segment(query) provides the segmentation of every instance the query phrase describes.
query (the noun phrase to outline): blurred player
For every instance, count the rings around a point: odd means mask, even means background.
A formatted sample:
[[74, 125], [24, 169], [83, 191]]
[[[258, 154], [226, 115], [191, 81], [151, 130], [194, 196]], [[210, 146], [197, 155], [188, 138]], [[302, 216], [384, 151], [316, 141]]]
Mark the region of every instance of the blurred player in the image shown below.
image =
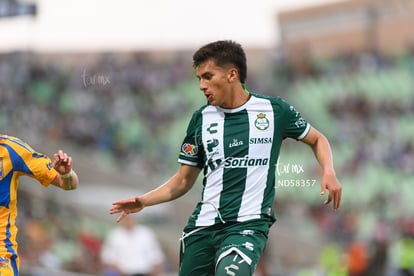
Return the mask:
[[121, 224], [110, 231], [106, 237], [103, 244], [101, 254], [101, 258], [107, 272], [102, 275], [123, 276], [133, 276], [137, 275], [148, 276], [161, 276], [163, 272], [164, 255], [161, 247], [152, 229], [142, 224], [137, 224], [133, 217], [131, 216], [124, 219]]
[[20, 176], [25, 175], [36, 179], [44, 186], [51, 184], [65, 190], [72, 190], [77, 188], [78, 184], [78, 176], [72, 168], [72, 158], [61, 150], [53, 155], [53, 161], [47, 156], [35, 151], [27, 144], [18, 138], [0, 134], [0, 241], [0, 275], [18, 276], [19, 272], [19, 259], [17, 249], [18, 245], [16, 240], [17, 228], [15, 224], [17, 213], [17, 192]]
[[313, 127], [287, 102], [279, 98], [273, 98], [248, 92], [245, 85], [247, 73], [246, 57], [241, 45], [232, 41], [216, 41], [200, 48], [193, 56], [193, 63], [200, 88], [209, 103], [195, 112], [188, 126], [178, 159], [181, 164], [176, 174], [159, 187], [141, 196], [114, 202], [110, 214], [121, 213], [117, 220], [122, 220], [128, 214], [141, 211], [145, 207], [173, 200], [185, 194], [194, 184], [201, 170], [204, 170], [202, 197], [190, 218], [181, 238], [180, 264], [179, 275], [252, 275], [262, 254], [268, 238], [268, 231], [275, 220], [273, 206], [275, 191], [275, 168], [283, 139], [288, 138], [299, 140], [311, 147], [322, 169], [321, 194], [328, 190], [329, 194], [324, 204], [333, 203], [333, 210], [339, 209], [341, 197], [341, 186], [335, 174], [330, 146], [326, 137]]

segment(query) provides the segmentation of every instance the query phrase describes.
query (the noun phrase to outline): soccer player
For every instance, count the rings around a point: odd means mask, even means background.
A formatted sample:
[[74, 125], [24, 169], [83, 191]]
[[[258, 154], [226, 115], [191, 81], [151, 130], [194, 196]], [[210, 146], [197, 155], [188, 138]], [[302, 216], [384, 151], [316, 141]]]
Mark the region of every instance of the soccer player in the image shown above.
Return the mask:
[[18, 138], [0, 134], [0, 242], [0, 275], [8, 275], [15, 276], [19, 275], [19, 259], [17, 249], [18, 245], [16, 239], [17, 231], [17, 227], [15, 223], [17, 214], [17, 191], [19, 183], [19, 176], [26, 175], [36, 179], [44, 186], [51, 184], [65, 190], [72, 190], [78, 188], [78, 176], [72, 168], [72, 158], [64, 152], [60, 150], [53, 155], [53, 161], [46, 155], [39, 153], [32, 149], [29, 145]]
[[117, 219], [118, 222], [131, 213], [139, 212], [145, 207], [177, 199], [191, 189], [202, 169], [203, 171], [203, 188], [201, 197], [183, 232], [181, 243], [179, 275], [253, 275], [254, 271], [267, 242], [269, 229], [275, 220], [273, 206], [275, 191], [275, 168], [283, 139], [292, 138], [303, 142], [311, 147], [322, 169], [321, 194], [329, 193], [325, 204], [332, 202], [334, 211], [339, 208], [341, 199], [341, 186], [335, 173], [330, 145], [326, 137], [308, 123], [294, 107], [280, 98], [273, 98], [249, 92], [246, 88], [247, 65], [245, 53], [241, 45], [233, 41], [224, 40], [210, 43], [197, 50], [193, 56], [193, 63], [200, 88], [208, 102], [193, 114], [181, 147], [178, 159], [180, 165], [176, 174], [159, 187], [143, 195], [114, 202], [110, 210], [110, 214], [120, 213]]

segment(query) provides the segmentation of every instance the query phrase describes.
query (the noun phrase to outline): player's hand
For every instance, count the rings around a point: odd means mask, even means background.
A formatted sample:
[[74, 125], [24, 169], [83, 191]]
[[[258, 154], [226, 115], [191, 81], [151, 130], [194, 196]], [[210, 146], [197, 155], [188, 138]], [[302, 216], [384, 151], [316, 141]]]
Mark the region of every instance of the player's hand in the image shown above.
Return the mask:
[[58, 151], [58, 152], [53, 155], [53, 159], [52, 164], [53, 168], [60, 174], [62, 175], [66, 174], [70, 172], [72, 168], [72, 157], [68, 156], [66, 153], [61, 150]]
[[141, 211], [144, 207], [142, 200], [138, 197], [128, 199], [124, 200], [116, 201], [112, 203], [112, 207], [110, 209], [110, 215], [114, 214], [121, 213], [116, 220], [116, 222], [119, 222], [130, 213], [135, 213]]
[[340, 207], [341, 197], [341, 193], [342, 189], [341, 185], [338, 180], [334, 174], [327, 174], [322, 177], [321, 186], [321, 195], [324, 195], [326, 190], [329, 192], [328, 197], [324, 202], [325, 205], [329, 204], [332, 200], [333, 202], [333, 210], [335, 211]]

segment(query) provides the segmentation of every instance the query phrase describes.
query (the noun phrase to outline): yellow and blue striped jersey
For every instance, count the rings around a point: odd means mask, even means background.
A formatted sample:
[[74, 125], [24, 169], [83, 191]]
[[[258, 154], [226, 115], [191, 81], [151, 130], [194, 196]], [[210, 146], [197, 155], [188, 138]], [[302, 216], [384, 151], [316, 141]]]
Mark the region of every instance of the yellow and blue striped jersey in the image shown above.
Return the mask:
[[52, 182], [57, 175], [57, 171], [52, 168], [52, 162], [50, 158], [33, 150], [30, 146], [21, 140], [15, 137], [0, 134], [0, 261], [4, 261], [7, 259], [18, 266], [17, 251], [17, 244], [16, 240], [17, 228], [15, 222], [17, 214], [17, 191], [19, 183], [19, 177], [25, 175], [37, 179], [42, 185], [47, 186]]

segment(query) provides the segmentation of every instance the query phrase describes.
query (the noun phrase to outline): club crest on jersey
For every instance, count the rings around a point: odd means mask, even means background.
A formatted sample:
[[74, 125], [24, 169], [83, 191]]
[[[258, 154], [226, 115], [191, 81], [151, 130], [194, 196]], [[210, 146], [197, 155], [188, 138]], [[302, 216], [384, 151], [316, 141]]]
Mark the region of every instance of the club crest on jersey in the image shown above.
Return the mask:
[[[2, 257], [0, 257], [0, 268], [8, 268], [9, 266], [9, 261], [10, 263], [9, 259]], [[1, 271], [0, 273], [1, 275]]]
[[255, 127], [260, 130], [264, 130], [268, 129], [269, 125], [269, 121], [266, 117], [266, 114], [262, 113], [259, 113], [255, 121]]
[[182, 145], [182, 152], [187, 156], [194, 156], [198, 153], [198, 149], [197, 146], [187, 143], [186, 143]]

